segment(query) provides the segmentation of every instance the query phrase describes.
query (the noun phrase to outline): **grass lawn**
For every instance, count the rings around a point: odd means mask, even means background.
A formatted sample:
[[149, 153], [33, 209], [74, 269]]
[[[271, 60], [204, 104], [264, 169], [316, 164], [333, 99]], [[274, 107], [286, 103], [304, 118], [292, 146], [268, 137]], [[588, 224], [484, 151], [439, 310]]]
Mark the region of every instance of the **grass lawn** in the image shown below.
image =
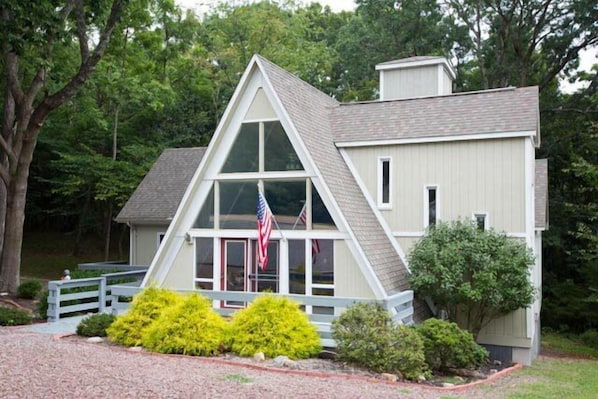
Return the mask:
[[598, 397], [598, 350], [587, 347], [575, 339], [553, 333], [543, 334], [543, 352], [557, 353], [559, 357], [542, 356], [535, 361], [532, 366], [525, 368], [515, 374], [516, 385], [505, 397], [512, 399], [542, 399], [547, 398], [570, 399], [593, 399]]

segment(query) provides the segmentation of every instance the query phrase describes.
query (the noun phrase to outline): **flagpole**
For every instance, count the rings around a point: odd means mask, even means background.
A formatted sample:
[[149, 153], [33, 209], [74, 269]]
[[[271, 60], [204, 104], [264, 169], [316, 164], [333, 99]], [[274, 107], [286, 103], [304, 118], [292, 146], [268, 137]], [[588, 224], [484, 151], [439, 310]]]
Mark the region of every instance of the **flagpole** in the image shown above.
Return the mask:
[[308, 203], [304, 203], [303, 207], [302, 207], [298, 217], [297, 217], [292, 229], [293, 230], [295, 230], [297, 224], [301, 217], [301, 215], [305, 209], [307, 204]]
[[279, 232], [281, 236], [282, 240], [286, 242], [287, 240], [282, 231], [282, 230], [279, 225], [274, 214], [271, 210], [268, 203], [263, 191], [263, 188], [260, 181], [257, 185], [258, 186], [258, 190], [261, 194], [265, 200], [265, 204], [268, 209], [269, 210], [275, 225]]

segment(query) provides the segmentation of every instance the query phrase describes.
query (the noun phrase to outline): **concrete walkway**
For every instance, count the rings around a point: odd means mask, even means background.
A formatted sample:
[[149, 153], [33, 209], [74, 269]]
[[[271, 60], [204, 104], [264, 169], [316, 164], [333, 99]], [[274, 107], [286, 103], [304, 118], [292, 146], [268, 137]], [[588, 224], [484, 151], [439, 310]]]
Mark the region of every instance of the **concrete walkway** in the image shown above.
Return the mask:
[[75, 334], [77, 326], [86, 315], [78, 316], [64, 318], [59, 320], [55, 322], [50, 322], [34, 324], [25, 326], [19, 329], [19, 331], [28, 332], [48, 334], [56, 335], [69, 334]]

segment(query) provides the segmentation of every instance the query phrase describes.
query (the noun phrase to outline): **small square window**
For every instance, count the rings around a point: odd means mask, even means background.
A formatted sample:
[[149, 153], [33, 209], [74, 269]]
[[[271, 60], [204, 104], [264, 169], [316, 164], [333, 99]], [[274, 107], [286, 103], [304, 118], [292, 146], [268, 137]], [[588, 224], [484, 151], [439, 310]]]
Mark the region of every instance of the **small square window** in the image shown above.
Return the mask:
[[487, 229], [487, 214], [485, 213], [475, 213], [473, 216], [473, 220], [479, 230], [483, 231]]

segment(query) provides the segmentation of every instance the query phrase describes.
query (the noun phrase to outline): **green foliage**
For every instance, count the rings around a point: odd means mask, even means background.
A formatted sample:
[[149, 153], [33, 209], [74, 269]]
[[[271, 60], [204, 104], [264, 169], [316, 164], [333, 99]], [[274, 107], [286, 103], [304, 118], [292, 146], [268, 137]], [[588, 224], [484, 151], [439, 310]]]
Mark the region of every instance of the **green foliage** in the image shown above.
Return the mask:
[[360, 303], [350, 307], [337, 319], [332, 322], [332, 335], [337, 343], [338, 360], [367, 367], [375, 371], [392, 373], [399, 371], [408, 379], [414, 379], [426, 372], [423, 342], [416, 330], [410, 327], [398, 325], [393, 322], [388, 313], [381, 305]]
[[77, 335], [85, 336], [90, 337], [103, 337], [107, 336], [106, 330], [114, 321], [116, 317], [114, 315], [101, 313], [88, 316], [81, 320], [81, 321], [77, 326], [76, 331]]
[[42, 283], [38, 280], [27, 280], [20, 284], [17, 290], [17, 297], [24, 299], [35, 299], [40, 293], [42, 289]]
[[141, 345], [144, 332], [165, 310], [179, 303], [182, 299], [180, 295], [170, 291], [153, 287], [148, 287], [135, 296], [131, 306], [125, 314], [116, 318], [116, 319], [106, 331], [110, 340], [116, 343], [127, 346], [137, 346]]
[[232, 318], [230, 334], [230, 345], [232, 352], [244, 356], [251, 356], [262, 351], [266, 357], [272, 357], [283, 355], [293, 359], [308, 358], [318, 354], [321, 349], [320, 338], [314, 325], [310, 323], [306, 314], [300, 310], [299, 305], [287, 298], [267, 294], [257, 297], [247, 308], [236, 311]]
[[48, 299], [49, 293], [46, 289], [41, 293], [39, 301], [37, 305], [37, 311], [39, 315], [39, 317], [43, 319], [47, 319], [48, 303]]
[[0, 307], [0, 326], [11, 326], [31, 324], [32, 322], [32, 318], [30, 314], [22, 310], [15, 309], [3, 307]]
[[598, 350], [598, 331], [594, 330], [588, 330], [581, 334], [580, 338], [583, 343], [589, 347], [594, 348], [592, 349]]
[[449, 368], [475, 368], [480, 366], [486, 362], [488, 358], [488, 352], [482, 347], [475, 343], [472, 334], [462, 329], [455, 323], [432, 318], [430, 318], [416, 328], [423, 340], [426, 361], [429, 367], [433, 370], [443, 370]]
[[145, 348], [156, 352], [202, 356], [209, 356], [222, 352], [228, 326], [226, 321], [212, 309], [211, 301], [195, 293], [180, 301], [166, 312], [162, 313], [145, 331], [142, 337], [142, 343]]
[[429, 297], [439, 309], [446, 311], [448, 318], [461, 324], [476, 336], [487, 323], [497, 317], [531, 304], [534, 297], [534, 289], [529, 280], [529, 271], [534, 262], [534, 258], [524, 242], [508, 238], [503, 234], [499, 234], [492, 230], [488, 231], [479, 230], [473, 222], [465, 221], [454, 221], [449, 223], [443, 222], [428, 230], [425, 236], [414, 247], [409, 257], [409, 263], [412, 273], [409, 279], [412, 288], [419, 297]]

